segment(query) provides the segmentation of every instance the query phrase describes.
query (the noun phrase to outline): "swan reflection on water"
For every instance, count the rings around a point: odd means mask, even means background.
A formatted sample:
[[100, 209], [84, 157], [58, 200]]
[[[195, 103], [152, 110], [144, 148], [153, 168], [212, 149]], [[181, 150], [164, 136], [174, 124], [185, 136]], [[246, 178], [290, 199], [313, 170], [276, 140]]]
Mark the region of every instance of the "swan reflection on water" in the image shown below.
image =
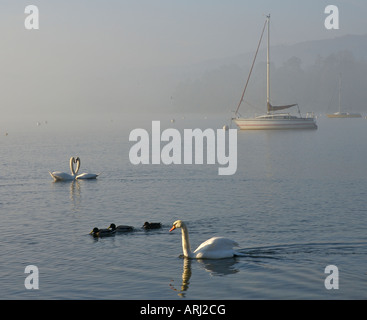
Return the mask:
[[[81, 200], [82, 186], [79, 180], [73, 180], [68, 183], [67, 183], [69, 187], [69, 199], [71, 204], [74, 209], [74, 211], [78, 211], [78, 209], [80, 205]], [[60, 192], [59, 188], [60, 188], [65, 191], [63, 184], [63, 182], [56, 183], [52, 182], [52, 190], [53, 188], [56, 192]]]
[[191, 249], [187, 224], [181, 220], [176, 220], [169, 232], [171, 232], [179, 227], [181, 230], [183, 255], [180, 256], [184, 259], [181, 290], [177, 290], [171, 282], [170, 285], [171, 289], [179, 292], [178, 295], [184, 297], [189, 287], [190, 279], [192, 274], [191, 267], [191, 260], [197, 261], [201, 267], [202, 267], [213, 276], [221, 276], [236, 273], [239, 271], [232, 266], [237, 262], [235, 257], [239, 256], [243, 256], [243, 254], [233, 249], [233, 247], [238, 246], [237, 242], [228, 238], [220, 237], [213, 237], [204, 242], [192, 253]]
[[209, 272], [211, 276], [223, 276], [237, 273], [240, 271], [233, 266], [238, 262], [236, 257], [231, 259], [227, 259], [213, 260], [202, 259], [198, 260], [199, 264], [205, 269], [205, 271]]
[[234, 274], [240, 271], [233, 266], [238, 262], [237, 258], [223, 259], [214, 260], [202, 259], [191, 259], [182, 255], [179, 257], [183, 259], [183, 267], [181, 288], [177, 289], [173, 284], [174, 280], [171, 280], [169, 285], [171, 289], [177, 292], [178, 296], [182, 297], [186, 297], [186, 292], [189, 289], [190, 279], [192, 275], [192, 263], [198, 263], [205, 271], [209, 272], [211, 276], [223, 276], [231, 274]]
[[188, 289], [189, 288], [190, 280], [192, 274], [191, 267], [191, 259], [184, 257], [183, 258], [183, 262], [184, 260], [183, 267], [183, 268], [181, 290], [176, 289], [174, 285], [171, 283], [175, 280], [171, 280], [169, 285], [171, 289], [177, 292], [178, 292], [178, 296], [183, 297], [185, 297], [186, 294], [185, 293]]
[[79, 182], [80, 181], [74, 180], [70, 185], [70, 199], [73, 204], [74, 204], [77, 208], [80, 203], [81, 189]]

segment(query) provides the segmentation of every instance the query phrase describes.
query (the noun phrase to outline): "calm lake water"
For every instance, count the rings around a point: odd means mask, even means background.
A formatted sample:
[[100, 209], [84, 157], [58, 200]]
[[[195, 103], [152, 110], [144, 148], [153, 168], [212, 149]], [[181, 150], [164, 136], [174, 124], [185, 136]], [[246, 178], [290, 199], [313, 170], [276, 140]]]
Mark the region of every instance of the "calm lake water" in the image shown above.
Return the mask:
[[[139, 121], [121, 118], [96, 121], [87, 126], [75, 122], [64, 128], [53, 121], [12, 131], [6, 136], [0, 132], [0, 228], [1, 238], [0, 299], [268, 299], [367, 299], [367, 170], [367, 119], [318, 119], [319, 129], [312, 131], [238, 132], [238, 170], [233, 176], [218, 176], [218, 165], [132, 165], [129, 160], [129, 149], [134, 144], [128, 141], [130, 130], [140, 127], [150, 130], [152, 120], [161, 120], [161, 128], [222, 128], [226, 118], [178, 117], [173, 124], [168, 117], [148, 117]], [[244, 256], [231, 259], [208, 261], [192, 261], [182, 258], [180, 229], [169, 233], [172, 224], [177, 218], [187, 222], [193, 249], [205, 240], [215, 235], [232, 238], [240, 244], [239, 250]], [[102, 173], [97, 180], [54, 183], [48, 171], [69, 171], [70, 156], [80, 156], [82, 172]], [[133, 225], [137, 231], [94, 240], [89, 234], [93, 227], [107, 228], [110, 223]], [[26, 265], [36, 265], [39, 271], [39, 290], [26, 290], [24, 283], [28, 274], [24, 273]], [[326, 290], [324, 282], [328, 275], [325, 271], [327, 265], [335, 265], [339, 272], [339, 289]], [[163, 229], [145, 231], [140, 228], [145, 221], [162, 222]]]

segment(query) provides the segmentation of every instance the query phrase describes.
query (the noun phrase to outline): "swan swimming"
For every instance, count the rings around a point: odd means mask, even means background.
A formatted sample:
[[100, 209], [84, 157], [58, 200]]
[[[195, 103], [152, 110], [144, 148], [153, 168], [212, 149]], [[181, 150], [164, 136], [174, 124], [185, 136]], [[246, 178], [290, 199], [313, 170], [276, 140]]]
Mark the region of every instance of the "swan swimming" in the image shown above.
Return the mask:
[[[69, 165], [70, 163], [70, 170], [72, 174], [64, 173], [66, 172], [55, 171], [51, 173], [52, 172], [49, 172], [52, 177], [53, 177], [55, 181], [59, 181], [74, 180], [77, 172], [78, 172], [80, 166], [80, 162], [77, 162], [75, 158], [71, 156], [70, 160]], [[74, 164], [75, 162], [77, 165], [76, 171], [75, 173]]]
[[[96, 179], [99, 175], [100, 174], [88, 173], [83, 173], [76, 176], [76, 179]], [[79, 170], [81, 163], [81, 161], [79, 157], [78, 156], [75, 160], [77, 163], [77, 169], [75, 173], [76, 175]]]
[[[71, 157], [69, 162], [71, 174], [59, 171], [49, 172], [52, 177], [55, 181], [68, 181], [78, 179], [95, 179], [97, 178], [99, 174], [83, 173], [79, 175], [77, 175], [78, 172], [80, 167], [81, 161], [80, 163], [80, 159], [78, 156], [77, 158]], [[76, 164], [76, 169], [74, 169], [74, 164]]]
[[232, 247], [238, 246], [238, 243], [230, 239], [222, 237], [213, 237], [209, 239], [204, 242], [192, 253], [190, 246], [188, 230], [186, 225], [182, 220], [178, 220], [174, 222], [170, 232], [177, 228], [181, 228], [182, 234], [182, 244], [183, 252], [184, 256], [189, 258], [196, 259], [216, 259], [231, 258], [235, 256], [242, 255], [236, 252]]

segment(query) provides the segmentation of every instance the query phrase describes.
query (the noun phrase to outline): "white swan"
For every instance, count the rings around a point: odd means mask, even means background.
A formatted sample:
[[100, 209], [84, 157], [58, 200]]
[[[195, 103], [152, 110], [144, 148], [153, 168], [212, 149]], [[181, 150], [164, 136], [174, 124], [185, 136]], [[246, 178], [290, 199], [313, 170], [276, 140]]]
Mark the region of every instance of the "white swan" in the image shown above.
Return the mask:
[[[78, 179], [95, 179], [97, 178], [99, 174], [83, 173], [79, 175], [77, 175], [78, 171], [79, 171], [81, 162], [79, 157], [76, 158], [72, 157], [70, 159], [70, 168], [71, 174], [70, 174], [63, 172], [57, 171], [53, 172], [49, 172], [55, 181], [68, 181]], [[74, 169], [74, 164], [76, 164], [76, 169]]]
[[236, 242], [230, 239], [221, 237], [213, 237], [204, 242], [192, 253], [190, 246], [188, 230], [186, 225], [182, 220], [178, 220], [173, 223], [173, 226], [170, 230], [170, 232], [177, 228], [181, 228], [182, 234], [182, 243], [183, 253], [185, 257], [196, 259], [220, 259], [233, 257], [239, 255], [241, 255], [232, 248], [239, 245]]
[[[80, 163], [78, 163], [74, 157], [71, 157], [70, 160], [70, 166], [71, 174], [65, 173], [66, 172], [55, 171], [51, 173], [52, 172], [49, 172], [52, 177], [55, 181], [61, 181], [74, 180], [79, 169], [80, 165]], [[74, 163], [78, 164], [77, 165], [77, 167], [76, 172], [74, 168]]]
[[[76, 179], [96, 179], [99, 175], [100, 174], [88, 173], [83, 173], [76, 176]], [[78, 156], [75, 160], [77, 163], [77, 171], [75, 173], [76, 175], [80, 167], [81, 162], [79, 157]]]

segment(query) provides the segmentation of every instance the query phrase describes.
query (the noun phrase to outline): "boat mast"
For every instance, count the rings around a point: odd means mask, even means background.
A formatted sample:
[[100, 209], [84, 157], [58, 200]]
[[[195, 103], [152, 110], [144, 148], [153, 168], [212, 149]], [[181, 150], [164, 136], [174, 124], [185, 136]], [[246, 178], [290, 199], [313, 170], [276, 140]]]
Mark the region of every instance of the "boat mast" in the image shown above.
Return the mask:
[[270, 14], [266, 16], [267, 18], [267, 33], [268, 37], [267, 42], [267, 111], [268, 115], [270, 112]]
[[235, 113], [236, 117], [238, 115], [238, 111], [242, 102], [243, 102], [244, 96], [250, 79], [252, 71], [253, 70], [256, 59], [264, 33], [267, 22], [267, 20], [266, 20], [263, 27], [260, 39], [259, 40], [255, 55], [253, 60], [249, 74], [240, 100], [239, 102], [236, 110]]
[[339, 114], [341, 111], [341, 74], [339, 74]]

